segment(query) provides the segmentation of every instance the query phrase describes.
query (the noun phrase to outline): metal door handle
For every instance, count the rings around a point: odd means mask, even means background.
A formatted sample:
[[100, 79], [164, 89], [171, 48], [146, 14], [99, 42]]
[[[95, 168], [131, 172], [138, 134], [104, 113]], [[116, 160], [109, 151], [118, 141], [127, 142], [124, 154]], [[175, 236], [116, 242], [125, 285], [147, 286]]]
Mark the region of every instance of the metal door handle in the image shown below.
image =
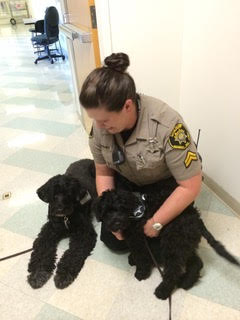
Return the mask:
[[59, 25], [59, 30], [63, 32], [65, 36], [71, 40], [79, 39], [81, 43], [90, 43], [92, 42], [91, 37], [91, 33], [85, 32], [83, 31], [71, 24], [61, 24], [63, 25]]

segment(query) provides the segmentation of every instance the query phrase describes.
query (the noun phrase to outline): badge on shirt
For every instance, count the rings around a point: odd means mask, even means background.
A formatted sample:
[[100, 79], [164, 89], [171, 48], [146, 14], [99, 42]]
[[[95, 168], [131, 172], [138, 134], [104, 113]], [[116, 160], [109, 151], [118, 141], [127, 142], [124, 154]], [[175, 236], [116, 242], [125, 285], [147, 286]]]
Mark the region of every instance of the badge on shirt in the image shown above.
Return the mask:
[[185, 150], [190, 144], [190, 135], [184, 126], [180, 123], [178, 123], [174, 128], [171, 133], [168, 141], [170, 145], [173, 149], [178, 149]]

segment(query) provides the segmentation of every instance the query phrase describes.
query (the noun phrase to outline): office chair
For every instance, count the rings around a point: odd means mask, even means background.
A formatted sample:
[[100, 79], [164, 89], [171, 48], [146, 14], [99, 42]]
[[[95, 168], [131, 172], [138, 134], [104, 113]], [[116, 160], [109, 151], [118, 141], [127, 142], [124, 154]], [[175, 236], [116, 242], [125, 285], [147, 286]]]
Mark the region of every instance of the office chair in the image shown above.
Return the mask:
[[[32, 37], [37, 36], [39, 34], [44, 34], [44, 20], [39, 20], [35, 22], [34, 27], [29, 29], [29, 33], [30, 32], [32, 33]], [[32, 43], [33, 48], [37, 48], [37, 51], [33, 52], [36, 53], [41, 50], [39, 45], [35, 44], [35, 43], [33, 40]]]
[[44, 34], [44, 20], [39, 20], [35, 22], [34, 27], [29, 29], [29, 33], [30, 32], [32, 33], [32, 37], [37, 36], [37, 34]]
[[[63, 55], [61, 45], [59, 39], [59, 26], [58, 28], [59, 21], [59, 17], [57, 9], [52, 6], [46, 9], [44, 20], [44, 33], [31, 38], [33, 44], [37, 49], [36, 53], [38, 54], [38, 58], [34, 62], [36, 65], [40, 60], [49, 59], [52, 64], [54, 63], [54, 59], [61, 58], [65, 61], [65, 56]], [[42, 55], [43, 52], [46, 55]], [[59, 47], [57, 47], [57, 42]]]

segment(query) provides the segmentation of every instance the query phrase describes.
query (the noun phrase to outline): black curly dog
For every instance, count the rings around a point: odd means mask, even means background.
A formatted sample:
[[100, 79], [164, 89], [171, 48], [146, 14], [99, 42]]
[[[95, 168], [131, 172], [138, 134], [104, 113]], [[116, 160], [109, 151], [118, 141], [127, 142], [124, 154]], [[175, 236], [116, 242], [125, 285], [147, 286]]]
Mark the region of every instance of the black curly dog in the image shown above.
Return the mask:
[[39, 288], [43, 286], [51, 276], [56, 266], [56, 252], [59, 241], [64, 238], [69, 237], [69, 249], [65, 251], [57, 265], [54, 281], [57, 288], [63, 289], [70, 285], [78, 275], [86, 260], [95, 246], [96, 240], [96, 233], [93, 227], [91, 215], [91, 205], [92, 199], [96, 198], [95, 180], [94, 173], [91, 171], [94, 165], [92, 160], [84, 159], [70, 165], [65, 174], [61, 175], [55, 175], [36, 191], [40, 199], [48, 203], [48, 222], [44, 224], [38, 236], [33, 244], [33, 250], [28, 267], [28, 281], [32, 288]]
[[[162, 281], [155, 290], [155, 295], [161, 299], [165, 299], [169, 297], [174, 289], [178, 287], [185, 289], [189, 289], [198, 281], [203, 263], [197, 254], [197, 250], [201, 237], [204, 237], [217, 253], [232, 263], [240, 265], [238, 261], [230, 254], [226, 250], [220, 242], [216, 241], [206, 228], [197, 209], [191, 203], [179, 216], [162, 228], [157, 238], [151, 238], [147, 237], [148, 244], [158, 264], [163, 267], [163, 277]], [[96, 199], [93, 204], [93, 209], [96, 215], [97, 220], [102, 222], [105, 228], [110, 231], [116, 231], [121, 230], [127, 244], [130, 250], [129, 261], [129, 265], [136, 265], [135, 277], [140, 281], [149, 277], [153, 264], [151, 257], [145, 245], [143, 227], [146, 222], [157, 210], [168, 196], [163, 191], [157, 194], [152, 193], [143, 195], [139, 193], [135, 193], [124, 190], [112, 190], [103, 192], [102, 196]]]

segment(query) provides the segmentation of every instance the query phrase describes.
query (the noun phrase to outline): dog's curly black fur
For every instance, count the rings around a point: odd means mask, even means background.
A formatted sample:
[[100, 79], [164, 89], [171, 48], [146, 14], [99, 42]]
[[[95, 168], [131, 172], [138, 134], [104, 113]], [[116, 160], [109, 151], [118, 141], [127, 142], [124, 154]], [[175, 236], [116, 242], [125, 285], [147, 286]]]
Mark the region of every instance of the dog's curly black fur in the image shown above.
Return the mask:
[[[51, 276], [56, 266], [56, 252], [59, 241], [64, 238], [69, 237], [69, 249], [65, 251], [57, 265], [54, 281], [57, 288], [63, 289], [71, 284], [77, 276], [83, 266], [85, 261], [95, 246], [96, 240], [96, 233], [92, 224], [91, 209], [91, 201], [96, 198], [95, 177], [93, 170], [94, 164], [92, 160], [84, 159], [75, 162], [69, 166], [65, 174], [61, 175], [55, 175], [36, 191], [40, 199], [48, 203], [48, 221], [43, 226], [39, 234], [33, 244], [33, 250], [28, 267], [28, 281], [32, 288], [39, 288], [43, 286]], [[87, 200], [88, 192], [92, 199]]]
[[[209, 233], [200, 217], [199, 211], [191, 203], [178, 217], [162, 228], [158, 238], [147, 238], [149, 246], [158, 264], [163, 267], [163, 278], [161, 283], [155, 290], [155, 295], [161, 299], [165, 299], [169, 297], [173, 290], [177, 287], [189, 289], [198, 281], [203, 263], [197, 254], [197, 250], [201, 237], [205, 237], [208, 242], [218, 254], [235, 264], [239, 265], [239, 262], [231, 255], [226, 250], [221, 243], [215, 240], [213, 236]], [[140, 195], [124, 190], [113, 190], [103, 192], [102, 196], [94, 200], [93, 209], [98, 220], [102, 222], [107, 230], [112, 231], [116, 231], [121, 230], [127, 244], [130, 250], [129, 261], [129, 265], [136, 265], [135, 277], [139, 280], [147, 279], [151, 272], [153, 266], [153, 262], [145, 244], [145, 237], [143, 231], [143, 227], [146, 222], [157, 210], [169, 195], [169, 189], [167, 193], [163, 191], [157, 194], [151, 193], [145, 196], [145, 201], [141, 199]], [[134, 212], [141, 205], [145, 206], [145, 215], [139, 220], [134, 219]]]

